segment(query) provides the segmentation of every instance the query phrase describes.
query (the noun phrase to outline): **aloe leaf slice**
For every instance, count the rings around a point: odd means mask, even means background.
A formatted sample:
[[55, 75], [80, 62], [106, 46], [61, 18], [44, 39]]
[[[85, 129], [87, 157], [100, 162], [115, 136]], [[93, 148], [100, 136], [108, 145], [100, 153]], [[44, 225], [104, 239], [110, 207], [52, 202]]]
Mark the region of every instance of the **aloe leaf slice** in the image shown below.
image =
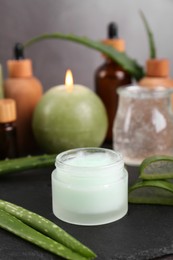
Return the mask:
[[141, 164], [140, 167], [140, 178], [148, 180], [165, 179], [173, 179], [173, 157], [171, 156], [166, 156], [162, 155], [164, 156], [154, 156], [146, 158]]
[[145, 204], [149, 204], [168, 205], [173, 205], [173, 183], [170, 182], [165, 180], [149, 180], [147, 181], [139, 181], [129, 188], [129, 198], [128, 198], [130, 203]]

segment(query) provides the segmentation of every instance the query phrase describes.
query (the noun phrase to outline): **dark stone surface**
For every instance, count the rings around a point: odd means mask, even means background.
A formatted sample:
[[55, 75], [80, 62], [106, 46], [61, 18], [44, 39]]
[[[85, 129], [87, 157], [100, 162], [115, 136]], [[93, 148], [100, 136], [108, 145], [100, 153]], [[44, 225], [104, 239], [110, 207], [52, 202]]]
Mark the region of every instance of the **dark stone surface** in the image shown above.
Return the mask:
[[[53, 221], [82, 242], [94, 250], [98, 256], [97, 260], [133, 260], [162, 259], [169, 260], [173, 259], [173, 208], [165, 206], [133, 205], [129, 205], [129, 210], [127, 215], [119, 221], [106, 225], [91, 227], [77, 226], [65, 223], [57, 219], [52, 213], [51, 198], [51, 184], [50, 179], [52, 168], [44, 170], [38, 170], [25, 172], [17, 174], [2, 176], [0, 179], [0, 198], [17, 204], [42, 215]], [[27, 242], [4, 230], [0, 229], [0, 260], [25, 259], [30, 260], [35, 259], [40, 260], [62, 259]], [[130, 167], [129, 172], [130, 185], [134, 180], [139, 172], [136, 168]]]

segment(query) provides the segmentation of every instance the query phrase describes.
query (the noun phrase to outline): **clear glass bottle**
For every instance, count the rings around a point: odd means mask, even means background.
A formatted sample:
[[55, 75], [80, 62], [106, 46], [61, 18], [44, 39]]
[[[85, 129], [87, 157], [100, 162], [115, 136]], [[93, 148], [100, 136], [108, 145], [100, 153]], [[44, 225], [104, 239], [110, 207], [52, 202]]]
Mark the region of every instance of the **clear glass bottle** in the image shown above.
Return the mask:
[[155, 155], [173, 155], [173, 117], [171, 107], [171, 95], [173, 92], [173, 88], [160, 87], [154, 88], [145, 88], [138, 86], [130, 86], [118, 89], [119, 99], [119, 105], [116, 117], [115, 118], [113, 130], [113, 145], [114, 149], [119, 149], [122, 153], [126, 164], [131, 165], [139, 165], [147, 157]]
[[10, 99], [1, 99], [0, 102], [0, 160], [7, 158], [14, 158], [18, 156], [17, 142], [16, 127], [16, 105], [14, 100]]
[[[113, 123], [117, 109], [118, 103], [118, 96], [116, 92], [116, 90], [118, 87], [130, 84], [132, 81], [131, 75], [127, 72], [120, 66], [109, 58], [105, 56], [105, 60], [103, 64], [96, 70], [95, 75], [95, 86], [96, 92], [100, 97], [105, 105], [107, 112], [109, 124], [106, 138], [106, 142], [108, 143], [112, 143], [112, 133]], [[110, 23], [108, 27], [108, 39], [104, 40], [103, 43], [112, 47], [121, 52], [125, 51], [125, 43], [123, 39], [118, 38], [117, 28], [115, 24], [114, 23]]]

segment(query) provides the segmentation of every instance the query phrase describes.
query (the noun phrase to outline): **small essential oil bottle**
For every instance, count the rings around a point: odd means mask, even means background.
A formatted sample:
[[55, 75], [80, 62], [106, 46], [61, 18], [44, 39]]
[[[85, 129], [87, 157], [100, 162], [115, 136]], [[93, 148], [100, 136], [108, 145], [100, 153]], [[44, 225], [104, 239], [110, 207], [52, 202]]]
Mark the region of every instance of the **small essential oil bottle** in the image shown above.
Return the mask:
[[[120, 86], [128, 85], [128, 84], [132, 83], [132, 79], [130, 74], [127, 72], [120, 66], [114, 61], [109, 58], [105, 56], [104, 55], [105, 60], [103, 64], [96, 70], [95, 77], [95, 88], [96, 92], [100, 97], [105, 105], [107, 112], [109, 122], [108, 133], [107, 131], [106, 142], [108, 143], [112, 143], [112, 134], [113, 124], [117, 109], [118, 105], [118, 94], [116, 93], [116, 89]], [[123, 39], [118, 38], [118, 29], [115, 23], [110, 23], [108, 26], [108, 38], [102, 42], [106, 45], [107, 45], [111, 46], [120, 52], [124, 52], [125, 50], [125, 43]]]
[[15, 100], [11, 99], [0, 99], [0, 160], [2, 160], [8, 158], [13, 158], [17, 157], [18, 153], [17, 144], [16, 123], [15, 125], [16, 117], [16, 105]]
[[16, 123], [17, 127], [17, 135], [19, 136], [18, 140], [17, 138], [18, 144], [19, 156], [25, 156], [34, 153], [38, 149], [36, 141], [33, 134], [32, 127], [32, 118], [34, 110], [42, 95], [43, 88], [41, 82], [33, 75], [33, 71], [32, 60], [24, 58], [24, 49], [22, 44], [17, 43], [14, 48], [14, 59], [8, 60], [7, 63], [8, 78], [4, 82], [4, 94], [6, 98], [14, 99], [16, 101], [17, 117]]

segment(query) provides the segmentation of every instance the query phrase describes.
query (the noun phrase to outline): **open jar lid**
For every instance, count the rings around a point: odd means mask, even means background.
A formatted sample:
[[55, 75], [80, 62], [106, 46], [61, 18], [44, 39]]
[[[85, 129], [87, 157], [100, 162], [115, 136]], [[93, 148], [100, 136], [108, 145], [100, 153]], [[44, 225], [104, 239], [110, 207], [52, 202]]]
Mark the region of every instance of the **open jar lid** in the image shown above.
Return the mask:
[[75, 180], [87, 181], [90, 183], [94, 183], [95, 180], [99, 184], [106, 184], [117, 181], [124, 177], [124, 165], [123, 158], [120, 152], [108, 149], [100, 148], [88, 147], [90, 148], [79, 148], [70, 150], [63, 152], [57, 156], [55, 164], [56, 168], [56, 178], [64, 182], [75, 183]]

